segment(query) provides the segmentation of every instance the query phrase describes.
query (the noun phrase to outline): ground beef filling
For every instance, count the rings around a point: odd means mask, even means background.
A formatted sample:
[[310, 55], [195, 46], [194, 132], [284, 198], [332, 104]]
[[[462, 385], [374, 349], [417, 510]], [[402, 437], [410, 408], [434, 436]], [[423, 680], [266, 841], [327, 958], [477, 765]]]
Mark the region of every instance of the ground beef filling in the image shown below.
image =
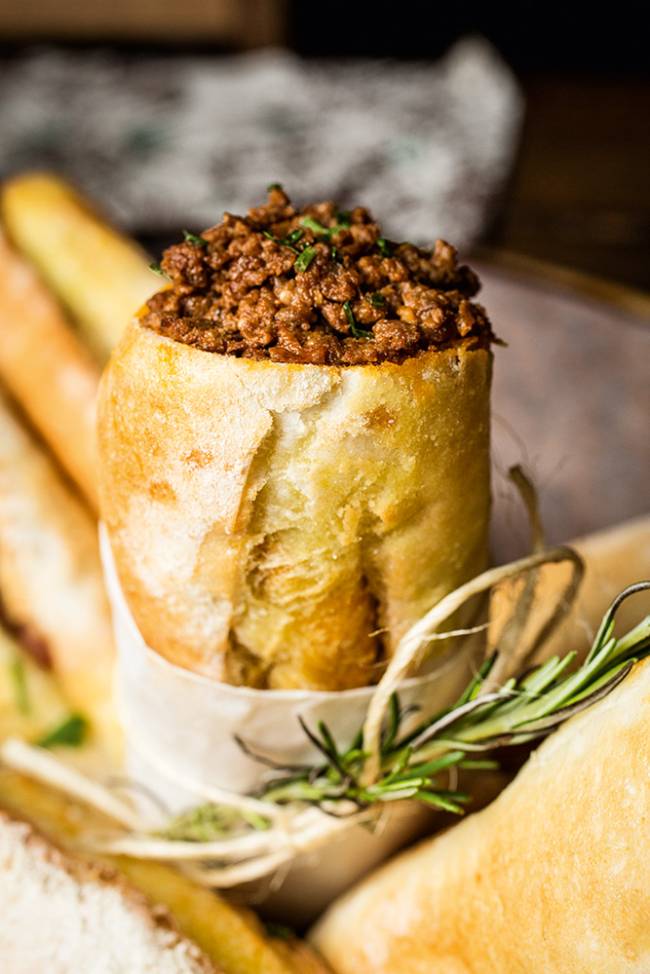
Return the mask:
[[250, 210], [246, 218], [225, 214], [222, 223], [165, 250], [160, 268], [172, 283], [149, 300], [141, 323], [164, 336], [212, 352], [281, 362], [354, 365], [401, 361], [425, 349], [459, 343], [486, 346], [494, 337], [483, 308], [469, 299], [479, 290], [479, 278], [466, 266], [458, 266], [455, 248], [438, 239], [432, 252], [382, 238], [381, 229], [364, 207], [341, 213], [333, 202], [321, 202], [296, 211], [280, 186], [269, 187], [267, 204]]

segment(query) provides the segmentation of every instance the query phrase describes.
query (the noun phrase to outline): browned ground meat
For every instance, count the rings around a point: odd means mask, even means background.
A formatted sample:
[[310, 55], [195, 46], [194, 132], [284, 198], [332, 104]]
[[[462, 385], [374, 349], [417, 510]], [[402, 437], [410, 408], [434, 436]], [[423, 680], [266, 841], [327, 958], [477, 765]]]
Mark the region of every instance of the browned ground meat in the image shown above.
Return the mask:
[[316, 203], [297, 212], [280, 186], [269, 187], [267, 204], [250, 210], [246, 219], [226, 213], [222, 223], [165, 250], [160, 267], [172, 284], [152, 297], [142, 318], [144, 325], [170, 338], [211, 352], [286, 362], [351, 365], [403, 360], [429, 347], [444, 347], [457, 342], [486, 346], [494, 337], [483, 307], [469, 301], [479, 288], [478, 278], [467, 266], [458, 266], [455, 248], [438, 239], [431, 254], [411, 244], [386, 241], [368, 211], [360, 206], [342, 214], [333, 202]]

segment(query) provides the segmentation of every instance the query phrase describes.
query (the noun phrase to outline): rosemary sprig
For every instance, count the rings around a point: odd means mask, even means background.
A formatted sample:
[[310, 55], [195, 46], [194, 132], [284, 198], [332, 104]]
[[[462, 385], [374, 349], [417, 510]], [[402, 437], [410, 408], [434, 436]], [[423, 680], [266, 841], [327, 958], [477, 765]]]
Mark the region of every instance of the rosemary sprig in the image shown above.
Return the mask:
[[438, 788], [439, 775], [453, 767], [472, 771], [498, 767], [495, 761], [471, 758], [473, 753], [544, 738], [569, 718], [608, 694], [630, 671], [636, 661], [650, 653], [650, 615], [620, 639], [613, 636], [615, 613], [624, 600], [636, 592], [650, 587], [650, 581], [631, 586], [619, 595], [607, 612], [586, 660], [575, 669], [575, 653], [554, 657], [494, 691], [481, 696], [481, 690], [497, 658], [496, 654], [486, 661], [453, 706], [417, 725], [406, 734], [401, 733], [405, 715], [394, 694], [381, 742], [381, 775], [373, 785], [362, 788], [360, 781], [366, 755], [359, 748], [360, 734], [348, 750], [340, 750], [324, 723], [306, 733], [325, 757], [323, 765], [275, 778], [260, 796], [270, 801], [351, 802], [358, 807], [407, 797], [461, 814], [467, 795]]
[[[546, 737], [572, 716], [609, 694], [627, 675], [638, 660], [650, 654], [650, 615], [619, 639], [613, 635], [615, 615], [622, 602], [635, 593], [650, 588], [650, 581], [627, 587], [608, 608], [585, 662], [575, 668], [575, 652], [553, 657], [492, 691], [483, 691], [499, 654], [487, 659], [452, 706], [403, 731], [405, 719], [413, 713], [412, 708], [401, 708], [397, 693], [392, 696], [381, 738], [381, 773], [373, 784], [363, 784], [363, 770], [368, 755], [362, 750], [362, 728], [346, 749], [339, 746], [324, 721], [314, 729], [301, 720], [305, 733], [322, 756], [321, 763], [310, 766], [281, 767], [240, 742], [247, 754], [271, 767], [270, 780], [257, 797], [269, 802], [314, 804], [329, 814], [343, 817], [380, 803], [409, 799], [454, 814], [462, 814], [471, 797], [463, 792], [442, 787], [440, 778], [454, 768], [470, 771], [498, 769], [498, 761], [473, 755], [502, 746], [514, 745]], [[164, 834], [169, 837], [203, 841], [241, 831], [242, 826], [255, 829], [267, 827], [265, 821], [254, 822], [247, 813], [239, 812], [226, 821], [219, 810], [208, 814], [204, 805], [189, 814], [199, 818], [198, 833], [193, 819], [174, 820]], [[207, 827], [211, 814], [216, 831]]]
[[245, 810], [238, 810], [210, 803], [205, 803], [181, 813], [163, 830], [157, 833], [162, 837], [172, 841], [208, 842], [220, 837], [232, 835], [248, 827], [262, 831], [268, 829], [270, 824], [264, 817]]

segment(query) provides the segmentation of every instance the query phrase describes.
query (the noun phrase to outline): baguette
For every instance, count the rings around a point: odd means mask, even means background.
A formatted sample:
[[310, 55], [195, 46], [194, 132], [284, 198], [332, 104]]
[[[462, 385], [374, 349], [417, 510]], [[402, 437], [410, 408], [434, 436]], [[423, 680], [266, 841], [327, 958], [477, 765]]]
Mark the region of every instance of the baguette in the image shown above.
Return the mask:
[[104, 591], [98, 548], [96, 525], [88, 511], [63, 479], [49, 457], [23, 428], [0, 393], [0, 592], [6, 616], [12, 624], [42, 646], [57, 674], [70, 705], [88, 715], [109, 742], [119, 740], [112, 698], [112, 680], [114, 657], [110, 615]]
[[0, 232], [0, 376], [92, 506], [96, 508], [96, 448], [95, 415], [99, 368], [71, 330], [62, 313], [33, 270], [9, 245], [4, 235]]
[[380, 675], [381, 653], [390, 654], [403, 632], [442, 596], [486, 567], [489, 508], [489, 425], [490, 351], [460, 347], [424, 352], [400, 364], [352, 367], [296, 365], [213, 354], [161, 336], [133, 321], [104, 374], [99, 399], [100, 502], [125, 595], [143, 636], [154, 649], [177, 664], [227, 682], [334, 690], [371, 683]]
[[636, 974], [650, 965], [650, 845], [647, 838], [650, 821], [650, 659], [640, 663], [609, 697], [572, 719], [536, 750], [516, 779], [492, 805], [439, 836], [394, 859], [333, 905], [313, 932], [313, 941], [338, 974], [414, 974], [421, 971], [445, 974]]
[[30, 260], [73, 318], [100, 362], [104, 362], [119, 339], [128, 320], [146, 298], [156, 290], [156, 279], [149, 269], [146, 256], [134, 242], [111, 227], [89, 204], [67, 184], [53, 175], [34, 173], [16, 177], [4, 185], [1, 202], [2, 216], [10, 237], [18, 249]]

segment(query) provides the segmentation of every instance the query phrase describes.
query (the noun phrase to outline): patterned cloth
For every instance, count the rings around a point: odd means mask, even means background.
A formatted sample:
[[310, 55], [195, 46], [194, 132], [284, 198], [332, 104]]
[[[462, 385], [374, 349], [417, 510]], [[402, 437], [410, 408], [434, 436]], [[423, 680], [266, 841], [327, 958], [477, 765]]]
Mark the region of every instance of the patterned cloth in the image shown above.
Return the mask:
[[522, 110], [520, 94], [512, 75], [488, 44], [476, 38], [459, 42], [440, 62], [412, 64], [373, 61], [305, 62], [285, 51], [267, 51], [227, 57], [136, 58], [101, 52], [72, 53], [44, 50], [4, 63], [0, 77], [0, 176], [27, 168], [51, 168], [65, 175], [102, 203], [112, 216], [131, 230], [201, 227], [218, 222], [224, 209], [240, 212], [262, 197], [269, 181], [280, 181], [295, 199], [335, 198], [343, 205], [361, 201], [381, 216], [388, 235], [426, 243], [442, 235], [463, 246], [475, 239], [511, 167]]

